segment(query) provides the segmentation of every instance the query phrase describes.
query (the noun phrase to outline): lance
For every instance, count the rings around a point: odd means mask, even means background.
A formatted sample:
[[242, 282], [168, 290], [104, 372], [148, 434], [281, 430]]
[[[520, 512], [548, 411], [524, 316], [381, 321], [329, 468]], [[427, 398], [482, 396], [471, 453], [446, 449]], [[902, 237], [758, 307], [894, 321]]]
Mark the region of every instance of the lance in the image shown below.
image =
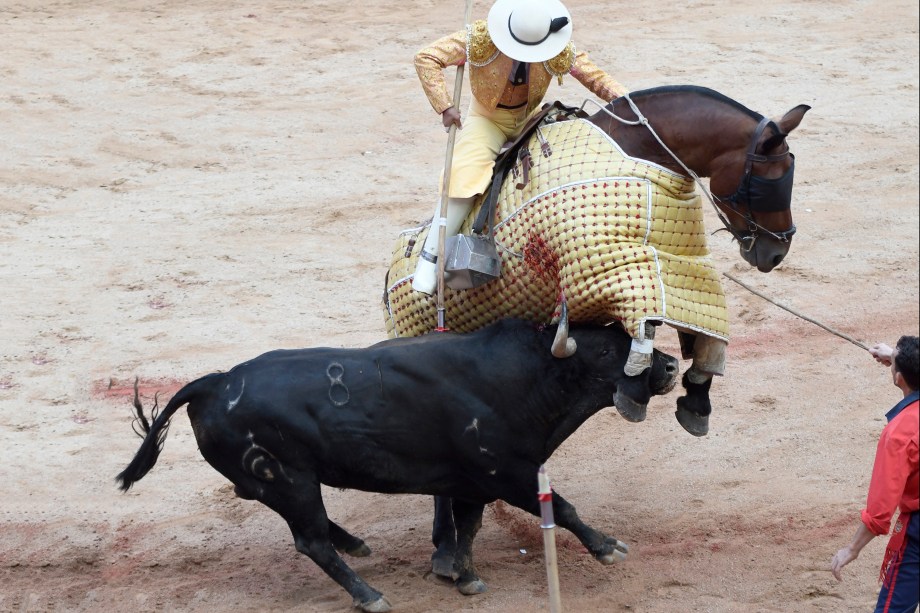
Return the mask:
[[[437, 266], [437, 331], [446, 331], [444, 298], [445, 286], [444, 276], [445, 270], [445, 253], [447, 216], [451, 170], [454, 146], [456, 135], [456, 124], [450, 124], [444, 168], [438, 219], [433, 221], [431, 230], [434, 230], [434, 221], [437, 221], [438, 235]], [[453, 98], [453, 107], [459, 110], [461, 97], [465, 63], [457, 65]], [[465, 12], [464, 29], [468, 26], [471, 20], [472, 8], [472, 0], [467, 0]]]
[[540, 506], [541, 520], [541, 526], [543, 533], [545, 562], [548, 582], [550, 613], [561, 613], [561, 601], [558, 572], [555, 537], [554, 531], [555, 527], [552, 505], [552, 492], [547, 474], [542, 464], [538, 471], [538, 498]]

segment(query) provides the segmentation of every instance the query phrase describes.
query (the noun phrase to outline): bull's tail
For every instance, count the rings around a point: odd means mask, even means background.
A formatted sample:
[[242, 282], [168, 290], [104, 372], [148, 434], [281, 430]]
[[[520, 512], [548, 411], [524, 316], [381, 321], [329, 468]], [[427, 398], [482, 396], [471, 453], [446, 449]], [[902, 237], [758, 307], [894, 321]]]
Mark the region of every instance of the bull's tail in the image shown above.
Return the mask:
[[[137, 381], [134, 387], [134, 405], [136, 413], [135, 430], [144, 440], [130, 464], [116, 478], [121, 490], [126, 491], [137, 481], [144, 477], [154, 466], [165, 441], [171, 417], [178, 409], [192, 401], [203, 392], [211, 388], [210, 380], [214, 375], [208, 375], [190, 383], [178, 391], [170, 400], [158, 416], [155, 405], [151, 415], [152, 423], [148, 422], [139, 399]], [[137, 431], [138, 426], [143, 432]]]

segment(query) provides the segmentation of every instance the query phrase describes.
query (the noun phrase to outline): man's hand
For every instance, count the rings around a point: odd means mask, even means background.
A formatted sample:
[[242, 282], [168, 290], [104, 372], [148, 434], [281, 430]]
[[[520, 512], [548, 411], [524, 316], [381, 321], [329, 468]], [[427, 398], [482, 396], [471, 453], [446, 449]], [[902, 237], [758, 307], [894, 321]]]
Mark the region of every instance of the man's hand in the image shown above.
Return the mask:
[[834, 556], [831, 562], [831, 571], [833, 575], [838, 581], [842, 581], [841, 569], [846, 565], [856, 559], [858, 555], [858, 551], [854, 551], [850, 546], [846, 546], [838, 551]]
[[461, 114], [455, 107], [452, 106], [442, 112], [442, 123], [445, 128], [445, 131], [449, 131], [451, 125], [456, 125], [458, 129], [462, 129]]
[[886, 366], [891, 366], [894, 355], [894, 350], [889, 346], [883, 343], [879, 343], [872, 346], [869, 350], [873, 357], [880, 363]]
[[834, 556], [831, 562], [831, 571], [833, 575], [838, 581], [842, 580], [840, 571], [845, 566], [857, 558], [860, 552], [876, 535], [871, 532], [862, 522], [860, 522], [852, 541], [849, 545], [839, 550]]

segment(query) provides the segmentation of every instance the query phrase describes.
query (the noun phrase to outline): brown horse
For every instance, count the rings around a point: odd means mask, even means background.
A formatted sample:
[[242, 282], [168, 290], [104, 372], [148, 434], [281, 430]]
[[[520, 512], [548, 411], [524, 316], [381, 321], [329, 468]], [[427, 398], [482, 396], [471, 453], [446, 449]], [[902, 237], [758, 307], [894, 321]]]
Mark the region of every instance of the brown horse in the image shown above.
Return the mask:
[[[608, 133], [629, 156], [639, 158], [692, 177], [715, 207], [721, 221], [738, 242], [741, 256], [761, 272], [769, 272], [782, 262], [789, 250], [795, 230], [791, 209], [794, 158], [785, 139], [799, 124], [810, 106], [798, 105], [779, 118], [771, 120], [710, 89], [693, 86], [670, 86], [639, 91], [614, 101], [587, 119]], [[724, 362], [724, 343], [700, 335], [692, 336], [680, 330], [682, 344], [694, 358], [694, 365], [685, 373], [682, 383], [688, 394], [678, 400], [677, 419], [690, 433], [699, 436], [708, 432], [708, 418], [711, 411], [709, 396], [712, 374], [721, 374], [721, 368], [713, 366]], [[616, 405], [627, 419], [643, 420], [648, 399], [646, 372], [620, 388]], [[710, 177], [709, 190], [699, 181], [699, 177]]]
[[689, 170], [698, 177], [710, 177], [710, 190], [728, 228], [738, 241], [742, 257], [762, 272], [769, 272], [779, 264], [788, 252], [795, 229], [791, 212], [791, 192], [794, 161], [785, 139], [799, 124], [810, 106], [800, 105], [771, 121], [716, 91], [696, 86], [670, 86], [638, 91], [614, 101], [588, 120], [603, 128], [630, 156], [647, 160], [682, 174]]
[[[762, 272], [768, 272], [778, 266], [788, 252], [795, 229], [790, 208], [794, 161], [785, 139], [798, 125], [810, 107], [802, 104], [771, 120], [710, 89], [693, 86], [668, 86], [634, 92], [614, 101], [587, 119], [610, 136], [628, 157], [644, 160], [683, 176], [692, 177], [715, 208], [726, 229], [738, 240], [741, 257]], [[709, 393], [713, 374], [720, 374], [724, 359], [725, 341], [677, 328], [686, 357], [692, 355], [695, 360], [682, 379], [687, 395], [678, 399], [677, 419], [688, 432], [700, 437], [707, 432], [711, 408]], [[450, 499], [436, 500], [433, 540], [437, 550], [432, 557], [434, 573], [451, 577], [458, 535], [454, 526]], [[649, 396], [648, 369], [621, 382], [614, 403], [622, 415], [632, 421], [642, 421]], [[393, 279], [393, 268], [387, 282], [387, 307], [391, 318], [407, 317], [407, 307], [392, 308], [391, 290], [407, 280]], [[709, 191], [697, 178], [710, 177]], [[646, 340], [655, 334], [646, 321]], [[497, 319], [503, 316], [500, 306], [493, 316]], [[532, 142], [531, 151], [538, 151], [540, 144]]]
[[[773, 121], [712, 90], [693, 86], [671, 86], [639, 91], [617, 99], [581, 123], [589, 135], [561, 141], [553, 154], [537, 155], [531, 176], [539, 177], [522, 190], [515, 190], [515, 180], [505, 179], [494, 221], [505, 272], [501, 278], [482, 287], [445, 294], [448, 325], [455, 331], [468, 331], [504, 317], [520, 317], [547, 324], [552, 319], [560, 293], [566, 295], [572, 320], [605, 324], [620, 320], [638, 343], [626, 371], [630, 377], [620, 387], [613, 404], [630, 421], [644, 420], [649, 396], [646, 365], [656, 324], [667, 322], [678, 329], [685, 356], [694, 358], [682, 381], [688, 395], [679, 399], [676, 416], [684, 428], [698, 437], [708, 432], [709, 390], [712, 374], [723, 374], [728, 315], [718, 273], [709, 265], [700, 198], [692, 180], [714, 206], [726, 229], [737, 239], [742, 257], [763, 272], [770, 272], [787, 255], [795, 229], [791, 211], [794, 160], [785, 141], [811, 107], [800, 105]], [[433, 329], [435, 305], [429, 296], [410, 290], [411, 276], [420, 236], [407, 237], [404, 232], [388, 276], [386, 293], [387, 325], [392, 337], [422, 334]], [[643, 185], [641, 198], [671, 198], [665, 206], [649, 214], [633, 183], [626, 218], [609, 184], [625, 178], [628, 187], [633, 176]], [[637, 307], [630, 288], [612, 284], [639, 275], [644, 288], [659, 284], [659, 295]], [[594, 225], [583, 223], [582, 193], [602, 201], [589, 212]], [[563, 147], [579, 151], [591, 164], [564, 162]], [[690, 229], [677, 240], [657, 230], [668, 224]], [[576, 130], [557, 123], [544, 128], [547, 138]], [[704, 290], [709, 303], [670, 290]], [[703, 307], [716, 311], [717, 327], [699, 322], [711, 314], [700, 312]], [[531, 138], [529, 151], [540, 152], [539, 135]], [[678, 268], [691, 260], [691, 276]], [[539, 258], [515, 257], [514, 253], [539, 254]], [[568, 174], [576, 166], [590, 174]], [[697, 178], [710, 177], [709, 190]], [[540, 183], [539, 176], [561, 179]], [[630, 258], [640, 265], [619, 264]]]

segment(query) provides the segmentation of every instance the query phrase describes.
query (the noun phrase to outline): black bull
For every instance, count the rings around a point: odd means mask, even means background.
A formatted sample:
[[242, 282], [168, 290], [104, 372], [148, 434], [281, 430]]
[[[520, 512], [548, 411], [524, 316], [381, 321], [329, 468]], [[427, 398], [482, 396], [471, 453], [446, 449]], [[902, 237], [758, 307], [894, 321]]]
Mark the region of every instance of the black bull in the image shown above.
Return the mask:
[[[556, 327], [542, 330], [527, 322], [506, 320], [469, 334], [432, 334], [416, 338], [388, 340], [364, 349], [312, 349], [272, 351], [225, 372], [206, 375], [179, 390], [151, 425], [134, 399], [146, 437], [130, 465], [116, 478], [126, 491], [155, 465], [171, 416], [185, 404], [203, 458], [232, 482], [240, 497], [258, 500], [281, 515], [291, 528], [297, 550], [306, 555], [351, 594], [355, 605], [367, 611], [388, 611], [387, 600], [349, 568], [335, 550], [359, 556], [371, 553], [365, 544], [326, 517], [319, 484], [377, 492], [425, 494], [452, 498], [457, 534], [455, 569], [461, 591], [472, 593], [483, 589], [472, 562], [471, 543], [481, 523], [484, 504], [500, 499], [538, 516], [536, 472], [557, 447], [592, 415], [611, 404], [632, 340], [619, 327], [580, 326], [570, 330], [579, 347], [573, 356], [560, 360], [549, 353]], [[564, 497], [553, 495], [556, 524], [570, 530], [600, 562], [611, 563], [625, 554], [624, 544], [585, 525]], [[676, 380], [677, 360], [656, 350], [652, 375], [652, 386], [659, 394], [668, 392]]]

